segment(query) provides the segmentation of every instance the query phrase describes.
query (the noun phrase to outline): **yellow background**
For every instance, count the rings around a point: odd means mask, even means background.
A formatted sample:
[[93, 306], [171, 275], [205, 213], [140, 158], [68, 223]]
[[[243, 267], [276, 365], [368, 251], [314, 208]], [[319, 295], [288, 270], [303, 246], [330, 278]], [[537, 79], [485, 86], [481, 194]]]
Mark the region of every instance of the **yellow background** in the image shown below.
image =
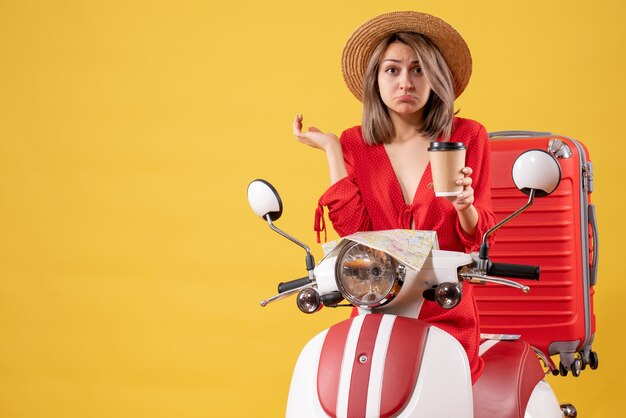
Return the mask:
[[290, 134], [293, 115], [303, 112], [306, 122], [336, 133], [360, 121], [360, 106], [343, 85], [339, 67], [341, 48], [352, 30], [368, 18], [385, 11], [415, 9], [438, 15], [453, 24], [465, 37], [474, 55], [474, 72], [469, 87], [457, 103], [463, 116], [480, 120], [489, 130], [520, 129], [547, 130], [578, 138], [589, 147], [596, 169], [594, 201], [598, 208], [601, 238], [600, 274], [595, 303], [599, 326], [595, 346], [600, 356], [600, 369], [584, 372], [580, 378], [550, 378], [560, 399], [577, 405], [581, 417], [617, 416], [624, 387], [623, 326], [623, 198], [624, 170], [623, 97], [625, 90], [625, 2], [617, 0], [443, 1], [171, 1], [0, 1], [0, 417], [274, 417], [283, 415], [291, 372], [299, 350], [311, 336], [347, 314], [328, 309], [311, 317], [299, 313], [291, 300], [262, 309], [257, 301], [274, 293], [275, 283], [304, 275], [303, 252], [271, 231], [247, 208], [246, 185], [255, 177], [267, 178], [280, 190], [286, 210], [278, 225], [313, 245], [313, 210], [328, 181], [323, 154], [295, 142]]

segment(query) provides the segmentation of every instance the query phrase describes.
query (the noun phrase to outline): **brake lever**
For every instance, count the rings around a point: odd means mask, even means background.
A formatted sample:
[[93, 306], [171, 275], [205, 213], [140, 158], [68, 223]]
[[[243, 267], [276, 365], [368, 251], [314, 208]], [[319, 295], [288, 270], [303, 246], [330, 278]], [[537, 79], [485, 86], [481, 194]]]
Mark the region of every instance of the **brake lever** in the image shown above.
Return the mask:
[[479, 284], [483, 284], [487, 282], [507, 286], [512, 287], [520, 290], [525, 293], [529, 293], [530, 289], [529, 287], [516, 282], [512, 280], [481, 274], [466, 272], [462, 272], [458, 275], [465, 279], [470, 283]]
[[266, 306], [270, 303], [281, 300], [299, 292], [300, 291], [306, 288], [313, 287], [315, 287], [315, 283], [311, 283], [306, 285], [286, 291], [278, 294], [268, 299], [260, 301], [261, 308]]

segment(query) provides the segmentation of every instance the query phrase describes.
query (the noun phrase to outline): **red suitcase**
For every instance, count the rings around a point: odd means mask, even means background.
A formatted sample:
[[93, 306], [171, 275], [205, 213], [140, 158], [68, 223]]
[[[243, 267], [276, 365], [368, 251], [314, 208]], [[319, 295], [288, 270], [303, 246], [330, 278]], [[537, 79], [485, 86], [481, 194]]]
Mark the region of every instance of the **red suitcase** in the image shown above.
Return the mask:
[[550, 196], [536, 199], [532, 206], [497, 232], [495, 242], [490, 251], [493, 262], [540, 265], [540, 281], [527, 283], [531, 288], [530, 293], [525, 294], [516, 289], [494, 285], [475, 286], [476, 299], [480, 316], [481, 332], [491, 334], [518, 334], [543, 353], [560, 356], [560, 373], [565, 376], [570, 369], [575, 376], [588, 365], [594, 370], [598, 364], [597, 354], [591, 349], [595, 333], [595, 318], [593, 306], [594, 286], [597, 280], [598, 250], [597, 226], [594, 207], [590, 199], [593, 188], [593, 173], [587, 150], [582, 143], [572, 139], [547, 133], [516, 131], [490, 133], [492, 171], [491, 178], [493, 207], [498, 221], [525, 204], [529, 198], [516, 189], [512, 180], [511, 169], [515, 159], [523, 152], [530, 149], [546, 150], [556, 156], [561, 166], [562, 178], [560, 185]]

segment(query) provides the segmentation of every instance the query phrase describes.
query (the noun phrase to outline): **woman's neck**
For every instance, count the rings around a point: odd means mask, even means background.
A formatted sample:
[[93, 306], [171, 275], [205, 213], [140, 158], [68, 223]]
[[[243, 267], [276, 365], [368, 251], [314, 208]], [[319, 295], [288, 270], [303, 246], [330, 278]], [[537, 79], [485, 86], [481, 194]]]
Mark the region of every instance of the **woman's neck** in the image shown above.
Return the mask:
[[417, 138], [423, 138], [423, 136], [419, 130], [419, 126], [421, 126], [423, 119], [421, 112], [418, 114], [406, 115], [402, 115], [395, 113], [390, 113], [390, 118], [394, 128], [394, 136], [391, 142], [394, 143], [402, 143]]

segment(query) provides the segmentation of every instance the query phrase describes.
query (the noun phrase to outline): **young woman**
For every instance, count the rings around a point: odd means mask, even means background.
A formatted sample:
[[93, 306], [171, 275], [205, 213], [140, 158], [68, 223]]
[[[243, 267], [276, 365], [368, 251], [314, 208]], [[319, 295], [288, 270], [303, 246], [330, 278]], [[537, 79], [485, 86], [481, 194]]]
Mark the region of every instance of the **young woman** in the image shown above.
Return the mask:
[[[363, 124], [344, 131], [340, 138], [310, 126], [307, 132], [302, 130], [303, 117], [299, 114], [294, 121], [294, 133], [298, 141], [325, 152], [328, 160], [331, 186], [320, 198], [315, 221], [317, 234], [324, 230], [323, 206], [328, 207], [329, 217], [341, 237], [355, 232], [407, 228], [437, 231], [440, 249], [466, 252], [477, 250], [483, 235], [496, 222], [492, 211], [489, 181], [490, 172], [488, 140], [485, 128], [476, 121], [454, 117], [454, 99], [459, 96], [468, 83], [472, 64], [470, 52], [465, 42], [455, 29], [436, 17], [416, 12], [395, 12], [382, 15], [368, 21], [355, 31], [344, 48], [342, 63], [344, 78], [348, 87], [363, 104]], [[420, 313], [420, 318], [441, 328], [456, 337], [467, 351], [474, 382], [482, 372], [483, 363], [478, 355], [479, 337], [478, 317], [471, 284], [463, 284], [463, 300], [455, 309], [445, 310], [432, 302], [425, 302]], [[463, 185], [463, 191], [452, 201], [436, 197], [431, 189], [432, 177], [427, 149], [431, 141], [449, 141], [465, 143], [466, 149], [466, 166], [459, 174], [457, 184]]]

